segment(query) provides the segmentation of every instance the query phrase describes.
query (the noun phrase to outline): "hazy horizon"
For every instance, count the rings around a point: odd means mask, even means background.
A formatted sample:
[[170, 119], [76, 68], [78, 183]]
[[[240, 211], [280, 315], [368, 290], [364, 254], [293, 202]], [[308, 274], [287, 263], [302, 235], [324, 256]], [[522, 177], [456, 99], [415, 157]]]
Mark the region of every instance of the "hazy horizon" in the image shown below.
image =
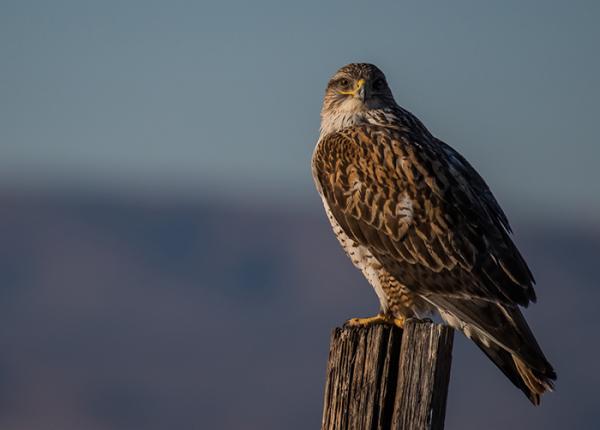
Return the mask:
[[[350, 317], [372, 315], [377, 309], [377, 298], [371, 287], [345, 256], [322, 213], [300, 214], [289, 210], [187, 202], [144, 202], [110, 196], [51, 196], [29, 198], [0, 191], [0, 292], [1, 355], [0, 360], [0, 426], [7, 430], [48, 428], [113, 430], [189, 428], [300, 429], [319, 427], [330, 331]], [[456, 333], [445, 428], [499, 430], [509, 428], [591, 428], [600, 421], [596, 390], [600, 376], [594, 372], [598, 345], [591, 341], [600, 327], [594, 311], [600, 291], [596, 287], [595, 262], [600, 236], [570, 224], [517, 223], [516, 240], [536, 277], [538, 302], [523, 312], [558, 374], [556, 392], [544, 396], [541, 406], [536, 409], [464, 335]]]

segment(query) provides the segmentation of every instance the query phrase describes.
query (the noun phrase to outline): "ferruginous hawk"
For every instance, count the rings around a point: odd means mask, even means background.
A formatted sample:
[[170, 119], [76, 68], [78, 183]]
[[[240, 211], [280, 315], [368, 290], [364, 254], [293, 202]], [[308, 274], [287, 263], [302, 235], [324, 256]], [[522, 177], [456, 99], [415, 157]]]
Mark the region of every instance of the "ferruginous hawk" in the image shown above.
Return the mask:
[[405, 318], [421, 318], [437, 312], [445, 322], [461, 331], [475, 343], [534, 404], [539, 404], [541, 394], [552, 389], [556, 374], [540, 348], [519, 308], [536, 300], [531, 272], [511, 239], [508, 220], [483, 179], [459, 153], [432, 135], [414, 115], [397, 105], [383, 73], [372, 64], [350, 64], [337, 71], [328, 83], [321, 112], [320, 136], [313, 155], [312, 168], [314, 179], [335, 234], [348, 256], [373, 287], [380, 301], [381, 311], [376, 317], [351, 319], [348, 324], [392, 323], [401, 326]]

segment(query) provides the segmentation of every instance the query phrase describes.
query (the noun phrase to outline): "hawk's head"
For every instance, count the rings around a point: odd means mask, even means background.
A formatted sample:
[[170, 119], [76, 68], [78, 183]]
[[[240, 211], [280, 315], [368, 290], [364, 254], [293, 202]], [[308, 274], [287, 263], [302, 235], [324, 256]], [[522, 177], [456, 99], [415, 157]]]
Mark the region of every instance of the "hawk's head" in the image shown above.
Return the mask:
[[354, 119], [358, 119], [371, 110], [396, 106], [393, 96], [382, 71], [374, 65], [366, 63], [351, 63], [339, 69], [333, 76], [328, 83], [321, 112], [322, 126], [327, 131], [333, 131], [343, 125], [352, 125]]

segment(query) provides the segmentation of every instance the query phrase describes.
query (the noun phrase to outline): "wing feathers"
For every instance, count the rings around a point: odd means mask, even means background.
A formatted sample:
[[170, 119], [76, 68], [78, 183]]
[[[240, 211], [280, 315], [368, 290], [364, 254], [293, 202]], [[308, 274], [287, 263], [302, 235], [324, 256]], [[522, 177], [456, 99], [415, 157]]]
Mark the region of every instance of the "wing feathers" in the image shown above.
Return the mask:
[[[441, 275], [458, 270], [464, 272], [459, 276], [470, 280], [470, 287], [454, 286], [464, 293], [488, 300], [493, 299], [509, 304], [517, 303], [525, 305], [535, 297], [532, 286], [533, 279], [525, 263], [507, 234], [505, 218], [483, 181], [461, 157], [439, 141], [422, 139], [417, 143], [408, 132], [370, 125], [350, 128], [342, 132], [327, 136], [320, 142], [313, 159], [316, 180], [336, 219], [349, 236], [368, 248], [379, 258], [386, 256], [407, 266], [401, 269], [416, 281], [407, 287], [425, 296], [429, 291], [439, 289], [441, 278], [429, 283], [418, 278], [419, 266]], [[481, 283], [481, 288], [472, 287]]]

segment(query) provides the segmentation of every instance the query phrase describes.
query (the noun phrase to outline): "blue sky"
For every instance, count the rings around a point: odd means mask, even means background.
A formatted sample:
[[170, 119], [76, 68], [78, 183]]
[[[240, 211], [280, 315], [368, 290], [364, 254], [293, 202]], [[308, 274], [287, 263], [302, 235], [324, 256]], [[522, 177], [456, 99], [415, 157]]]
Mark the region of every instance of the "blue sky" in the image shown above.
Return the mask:
[[328, 78], [339, 66], [352, 61], [374, 62], [385, 71], [399, 104], [416, 113], [435, 134], [463, 153], [485, 177], [500, 200], [510, 211], [594, 221], [600, 213], [600, 152], [596, 130], [600, 112], [600, 57], [598, 53], [600, 7], [597, 2], [465, 1], [441, 2], [282, 2], [102, 1], [3, 1], [0, 6], [0, 120], [0, 177], [5, 183], [27, 186], [48, 183], [130, 189], [188, 190], [199, 195], [222, 192], [227, 196], [278, 202], [312, 202], [315, 197], [308, 163], [317, 135], [321, 97]]

